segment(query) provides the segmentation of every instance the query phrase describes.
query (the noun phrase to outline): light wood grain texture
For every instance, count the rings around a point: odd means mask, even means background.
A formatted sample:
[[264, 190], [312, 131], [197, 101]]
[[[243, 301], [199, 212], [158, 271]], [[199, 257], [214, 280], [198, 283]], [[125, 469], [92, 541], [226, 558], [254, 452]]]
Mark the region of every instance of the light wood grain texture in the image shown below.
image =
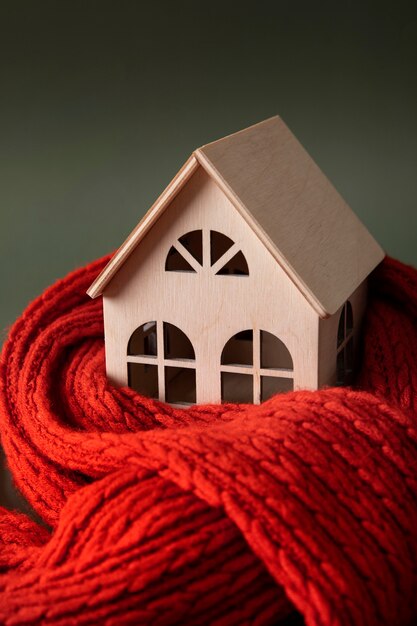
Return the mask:
[[[177, 361], [170, 363], [165, 359], [162, 335], [162, 322], [167, 322], [181, 329], [191, 341], [195, 352], [197, 403], [219, 402], [221, 398], [221, 372], [251, 373], [254, 378], [253, 401], [260, 402], [261, 376], [293, 379], [295, 388], [318, 388], [318, 345], [319, 329], [318, 316], [296, 287], [218, 186], [203, 169], [199, 168], [172, 201], [158, 221], [158, 227], [150, 230], [121, 267], [106, 289], [104, 295], [104, 314], [106, 333], [106, 364], [109, 380], [118, 385], [127, 385], [127, 347], [131, 334], [142, 324], [156, 320], [158, 325], [158, 346], [159, 398], [164, 399], [164, 368], [168, 365], [180, 365]], [[226, 234], [244, 254], [249, 268], [249, 276], [216, 275], [215, 271], [222, 263], [211, 266], [209, 257], [210, 245], [210, 229]], [[166, 256], [179, 237], [191, 231], [201, 229], [203, 236], [203, 263], [196, 272], [165, 272]], [[220, 365], [221, 355], [226, 342], [235, 334], [248, 329], [253, 330], [254, 344], [254, 360], [251, 368]], [[276, 368], [260, 368], [259, 333], [262, 329], [279, 338], [288, 349], [293, 360], [293, 371], [283, 368], [282, 373]], [[148, 358], [148, 363], [155, 363], [155, 357]], [[187, 362], [184, 367], [191, 367], [193, 363]], [[231, 255], [224, 254], [224, 262]]]

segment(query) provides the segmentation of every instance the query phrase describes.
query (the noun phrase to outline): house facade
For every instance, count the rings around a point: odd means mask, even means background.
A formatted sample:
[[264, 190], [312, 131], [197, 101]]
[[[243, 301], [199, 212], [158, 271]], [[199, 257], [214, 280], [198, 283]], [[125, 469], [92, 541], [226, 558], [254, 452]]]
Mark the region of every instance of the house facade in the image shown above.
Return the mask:
[[[339, 382], [348, 382], [353, 366], [366, 299], [366, 276], [384, 255], [376, 243], [370, 260], [351, 258], [354, 280], [345, 280], [336, 299], [330, 289], [327, 310], [312, 288], [316, 276], [322, 274], [322, 281], [332, 282], [329, 272], [330, 265], [321, 260], [330, 244], [325, 240], [330, 234], [320, 223], [321, 248], [306, 259], [305, 254], [317, 247], [317, 232], [310, 228], [312, 241], [299, 234], [293, 245], [293, 256], [303, 260], [305, 275], [300, 275], [300, 264], [286, 262], [288, 257], [282, 258], [268, 224], [270, 209], [264, 199], [259, 210], [251, 212], [237, 203], [235, 191], [217, 171], [214, 176], [203, 152], [193, 156], [88, 291], [92, 297], [103, 294], [107, 375], [112, 384], [129, 385], [141, 393], [174, 404], [230, 402], [262, 402], [276, 393], [297, 389], [314, 389]], [[293, 204], [300, 192], [291, 188], [291, 174], [288, 170], [292, 200], [285, 196], [285, 184], [272, 201]], [[312, 188], [307, 184], [312, 203], [329, 201], [327, 190]], [[289, 230], [284, 210], [274, 216], [276, 232]], [[252, 152], [264, 154], [260, 133], [249, 138]], [[263, 182], [249, 177], [240, 184], [244, 192]], [[262, 130], [269, 146], [271, 131], [276, 129], [276, 120], [271, 127]], [[372, 239], [364, 227], [360, 232], [362, 239]], [[223, 146], [223, 154], [230, 155], [230, 143]], [[345, 264], [343, 244], [338, 259]], [[260, 195], [271, 196], [271, 190], [262, 189]], [[359, 249], [348, 242], [351, 255]], [[319, 218], [327, 217], [325, 206]], [[306, 189], [306, 180], [301, 180], [301, 188]], [[249, 165], [249, 174], [257, 170]]]

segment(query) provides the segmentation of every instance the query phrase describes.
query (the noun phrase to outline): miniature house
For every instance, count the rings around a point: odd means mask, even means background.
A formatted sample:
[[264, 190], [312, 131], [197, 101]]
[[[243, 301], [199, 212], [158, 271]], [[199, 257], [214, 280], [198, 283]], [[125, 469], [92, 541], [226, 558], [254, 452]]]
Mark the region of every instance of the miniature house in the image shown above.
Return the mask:
[[361, 322], [366, 302], [366, 278], [384, 257], [384, 252], [278, 116], [197, 149], [87, 291], [92, 298], [103, 295], [107, 378], [115, 385], [127, 385], [148, 396], [174, 404], [264, 401], [275, 393], [301, 388], [314, 390], [324, 385], [349, 384], [352, 378]]

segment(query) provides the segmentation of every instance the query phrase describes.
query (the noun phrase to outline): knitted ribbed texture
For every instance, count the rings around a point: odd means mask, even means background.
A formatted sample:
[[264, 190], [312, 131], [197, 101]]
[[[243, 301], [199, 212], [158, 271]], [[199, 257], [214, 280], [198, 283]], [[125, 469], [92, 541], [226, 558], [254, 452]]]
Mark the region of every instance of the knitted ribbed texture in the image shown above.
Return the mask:
[[0, 623], [9, 625], [44, 624], [246, 625], [282, 624], [293, 610], [302, 614], [308, 626], [403, 626], [417, 624], [417, 271], [387, 258], [373, 276], [365, 333], [362, 371], [355, 391], [341, 388], [279, 395], [259, 406], [199, 406], [186, 410], [175, 409], [107, 384], [104, 369], [102, 301], [91, 301], [84, 292], [108, 259], [104, 259], [68, 276], [41, 295], [15, 323], [2, 353], [0, 407], [2, 444], [18, 487], [52, 531], [19, 514], [0, 509]]

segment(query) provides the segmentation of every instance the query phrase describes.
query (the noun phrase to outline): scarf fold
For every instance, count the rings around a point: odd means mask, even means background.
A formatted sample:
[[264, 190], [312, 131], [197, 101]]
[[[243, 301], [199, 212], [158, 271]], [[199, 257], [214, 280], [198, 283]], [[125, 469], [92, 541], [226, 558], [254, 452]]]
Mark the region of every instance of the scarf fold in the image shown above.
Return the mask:
[[0, 623], [9, 626], [33, 624], [108, 624], [197, 625], [289, 624], [297, 612], [308, 626], [410, 626], [417, 621], [417, 270], [387, 257], [371, 277], [369, 303], [364, 327], [362, 365], [355, 388], [330, 388], [314, 392], [299, 391], [273, 397], [261, 405], [214, 405], [177, 409], [139, 395], [129, 389], [110, 387], [105, 378], [102, 303], [88, 299], [84, 292], [107, 261], [106, 257], [65, 277], [36, 299], [13, 325], [2, 353], [0, 369], [0, 417], [1, 439], [15, 483], [45, 524], [38, 524], [22, 514], [0, 508]]

